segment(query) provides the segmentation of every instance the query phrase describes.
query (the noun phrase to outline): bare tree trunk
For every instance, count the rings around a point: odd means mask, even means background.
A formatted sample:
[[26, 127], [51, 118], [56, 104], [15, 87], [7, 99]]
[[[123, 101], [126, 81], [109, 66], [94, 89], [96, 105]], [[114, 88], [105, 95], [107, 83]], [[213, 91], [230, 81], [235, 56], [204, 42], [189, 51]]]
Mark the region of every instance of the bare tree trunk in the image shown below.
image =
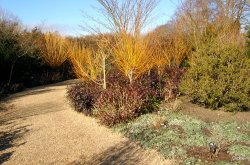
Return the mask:
[[12, 62], [11, 67], [8, 81], [8, 87], [10, 85], [13, 73], [14, 67], [15, 64], [13, 63]]
[[131, 85], [133, 81], [133, 71], [131, 69], [128, 74], [128, 77], [129, 79]]
[[106, 83], [106, 64], [105, 66], [106, 62], [106, 60], [104, 57], [102, 61], [103, 77], [103, 89], [106, 89], [107, 88]]
[[151, 70], [149, 68], [148, 72], [148, 76], [152, 75], [151, 74]]

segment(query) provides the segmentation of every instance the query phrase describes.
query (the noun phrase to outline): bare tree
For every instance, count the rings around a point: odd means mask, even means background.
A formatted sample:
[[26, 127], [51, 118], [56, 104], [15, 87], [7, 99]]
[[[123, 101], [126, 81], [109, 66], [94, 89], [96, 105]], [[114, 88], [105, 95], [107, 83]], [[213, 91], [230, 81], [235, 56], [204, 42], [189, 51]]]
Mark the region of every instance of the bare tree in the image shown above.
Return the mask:
[[36, 40], [37, 35], [35, 30], [30, 31], [24, 28], [18, 18], [12, 14], [8, 12], [7, 12], [0, 8], [0, 60], [2, 64], [0, 65], [10, 65], [5, 67], [10, 68], [8, 81], [8, 85], [10, 85], [15, 66], [18, 60], [25, 56], [29, 55], [29, 56], [33, 55], [33, 52], [37, 49]]
[[134, 35], [138, 35], [140, 34], [142, 29], [146, 26], [149, 20], [153, 10], [154, 10], [158, 3], [158, 1], [156, 0], [121, 0], [123, 1], [115, 0], [98, 0], [98, 1], [102, 6], [103, 8], [99, 10], [101, 11], [106, 20], [101, 23], [105, 27], [111, 32], [115, 32], [119, 33], [124, 32], [129, 33]]
[[239, 36], [240, 31], [241, 27], [241, 24], [245, 23], [248, 17], [249, 7], [247, 4], [247, 0], [185, 0], [181, 5], [177, 11], [176, 16], [177, 21], [182, 22], [183, 26], [183, 31], [189, 34], [191, 43], [193, 43], [194, 47], [197, 49], [202, 42], [212, 37], [217, 37], [217, 36], [221, 37], [225, 39], [232, 36], [232, 35]]
[[148, 44], [147, 38], [142, 36], [142, 29], [145, 28], [155, 7], [157, 6], [158, 2], [157, 0], [124, 0], [120, 1], [116, 0], [98, 0], [102, 7], [101, 11], [106, 19], [99, 23], [111, 33], [115, 36], [115, 44], [112, 53], [114, 57], [114, 62], [118, 68], [123, 74], [129, 78], [130, 84], [136, 78], [149, 69], [150, 64], [149, 63], [150, 52], [151, 52], [147, 46]]
[[101, 36], [97, 42], [98, 49], [95, 54], [95, 58], [102, 59], [101, 66], [102, 71], [103, 75], [103, 87], [106, 88], [106, 67], [107, 59], [111, 58], [113, 63], [130, 81], [132, 84], [133, 79], [137, 77], [147, 70], [144, 68], [150, 69], [149, 59], [151, 50], [146, 46], [148, 42], [145, 37], [142, 36], [142, 30], [147, 24], [152, 13], [152, 12], [158, 3], [158, 0], [97, 0], [102, 8], [96, 9], [100, 15], [101, 20], [85, 14], [85, 18], [95, 23], [96, 26], [83, 26], [83, 29], [93, 35]]

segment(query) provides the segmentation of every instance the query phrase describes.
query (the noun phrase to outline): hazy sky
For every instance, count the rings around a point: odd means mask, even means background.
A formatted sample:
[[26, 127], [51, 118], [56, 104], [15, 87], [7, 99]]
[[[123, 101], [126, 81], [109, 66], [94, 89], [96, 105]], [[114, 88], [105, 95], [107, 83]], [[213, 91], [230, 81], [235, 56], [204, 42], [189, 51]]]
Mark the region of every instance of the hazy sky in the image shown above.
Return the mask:
[[[98, 17], [97, 13], [93, 7], [100, 7], [96, 0], [0, 0], [0, 6], [1, 8], [10, 12], [19, 17], [23, 24], [28, 25], [26, 26], [31, 27], [42, 24], [46, 28], [59, 31], [61, 34], [70, 35], [79, 35], [84, 33], [80, 26], [84, 22], [90, 24], [90, 22], [84, 18], [82, 13], [85, 12], [91, 16]], [[154, 13], [157, 17], [153, 20], [149, 26], [151, 29], [159, 25], [166, 23], [173, 15], [177, 5], [175, 2], [178, 0], [161, 0], [159, 4]]]

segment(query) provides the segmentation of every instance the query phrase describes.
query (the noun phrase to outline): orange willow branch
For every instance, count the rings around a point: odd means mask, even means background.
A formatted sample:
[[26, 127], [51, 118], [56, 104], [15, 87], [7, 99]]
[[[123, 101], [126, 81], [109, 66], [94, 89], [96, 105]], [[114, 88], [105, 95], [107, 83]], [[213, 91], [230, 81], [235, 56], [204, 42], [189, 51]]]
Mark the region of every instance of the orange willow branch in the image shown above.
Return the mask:
[[69, 55], [69, 43], [67, 40], [56, 33], [46, 33], [45, 35], [44, 33], [45, 46], [46, 50], [43, 53], [42, 58], [44, 61], [45, 62], [52, 67], [58, 67], [61, 65], [68, 59]]

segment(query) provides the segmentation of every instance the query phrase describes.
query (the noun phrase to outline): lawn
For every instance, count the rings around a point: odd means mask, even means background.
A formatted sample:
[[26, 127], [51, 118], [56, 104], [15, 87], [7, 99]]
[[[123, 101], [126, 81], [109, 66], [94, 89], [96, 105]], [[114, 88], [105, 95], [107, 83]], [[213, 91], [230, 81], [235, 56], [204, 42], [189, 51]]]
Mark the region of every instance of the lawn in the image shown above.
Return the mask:
[[[220, 115], [221, 121], [216, 118], [218, 112], [214, 111], [215, 118], [207, 116], [212, 111], [207, 109], [196, 106], [196, 113], [190, 113], [184, 105], [177, 111], [166, 107], [161, 109], [156, 113], [143, 115], [134, 121], [125, 124], [115, 125], [114, 130], [121, 132], [130, 139], [134, 141], [138, 141], [143, 148], [148, 148], [157, 150], [162, 155], [166, 158], [170, 158], [175, 159], [177, 164], [250, 164], [250, 122], [242, 121], [238, 115], [242, 116], [242, 114], [234, 114], [230, 113], [231, 119], [230, 117], [225, 120], [225, 116], [229, 114], [222, 112], [222, 115]], [[216, 153], [210, 152], [209, 143], [212, 142], [217, 146]], [[204, 111], [207, 111], [207, 115]], [[202, 113], [203, 117], [200, 117]], [[246, 113], [245, 115], [250, 115]], [[206, 116], [206, 121], [204, 118]]]

